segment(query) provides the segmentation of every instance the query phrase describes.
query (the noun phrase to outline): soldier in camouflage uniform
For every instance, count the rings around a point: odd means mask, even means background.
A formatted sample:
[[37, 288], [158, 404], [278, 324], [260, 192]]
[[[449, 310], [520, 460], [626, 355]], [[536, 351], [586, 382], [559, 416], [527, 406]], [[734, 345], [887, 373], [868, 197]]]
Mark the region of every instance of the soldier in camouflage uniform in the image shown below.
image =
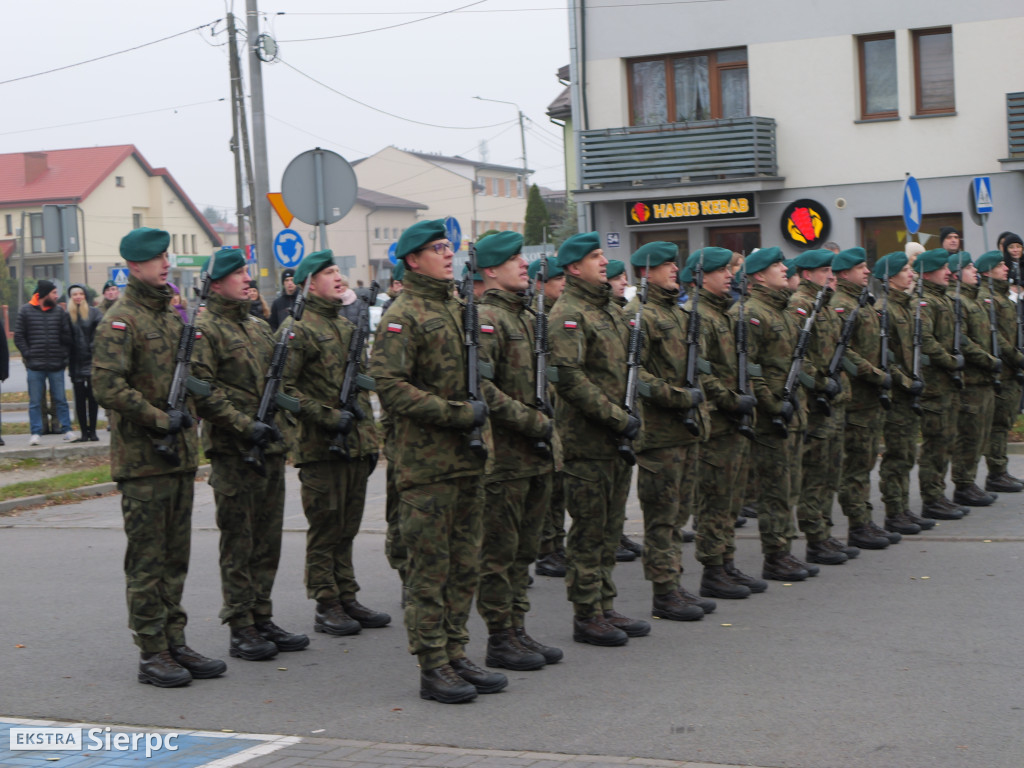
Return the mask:
[[[775, 246], [754, 251], [746, 260], [744, 267], [750, 280], [750, 297], [745, 306], [748, 328], [748, 350], [750, 362], [761, 369], [761, 375], [750, 377], [757, 401], [757, 421], [751, 459], [751, 478], [759, 479], [758, 522], [764, 560], [762, 575], [765, 579], [799, 581], [818, 571], [817, 567], [804, 563], [791, 554], [791, 542], [796, 536], [793, 514], [790, 506], [793, 446], [805, 423], [803, 403], [797, 408], [782, 396], [799, 330], [796, 320], [786, 311], [788, 299], [786, 268], [781, 250]], [[738, 308], [735, 304], [729, 314], [735, 319]]]
[[376, 465], [379, 450], [368, 392], [359, 388], [354, 413], [339, 406], [339, 389], [345, 376], [355, 325], [339, 315], [344, 285], [330, 249], [307, 255], [296, 270], [295, 281], [298, 286], [309, 280], [308, 300], [302, 319], [293, 324], [283, 391], [298, 400], [300, 432], [292, 455], [299, 472], [303, 509], [308, 521], [305, 576], [307, 596], [316, 601], [314, 630], [333, 635], [356, 634], [363, 628], [380, 628], [390, 623], [390, 615], [361, 605], [355, 597], [359, 589], [352, 562], [353, 542], [361, 523], [368, 479]]
[[[709, 418], [699, 380], [685, 381], [690, 355], [699, 356], [699, 347], [691, 353], [687, 341], [691, 330], [699, 335], [699, 328], [691, 328], [692, 315], [678, 305], [678, 246], [662, 241], [642, 245], [629, 258], [638, 276], [647, 280], [647, 300], [642, 310], [639, 292], [625, 309], [628, 322], [633, 326], [640, 311], [642, 335], [641, 364], [651, 378], [643, 384], [649, 391], [640, 408], [643, 427], [635, 446], [638, 468], [637, 489], [644, 520], [643, 568], [645, 578], [653, 584], [652, 616], [677, 621], [699, 620], [716, 608], [715, 602], [694, 596], [682, 587], [682, 529], [694, 510], [700, 440], [707, 435]], [[749, 589], [731, 586], [737, 597], [749, 596]]]
[[735, 565], [735, 524], [741, 504], [740, 471], [749, 454], [749, 440], [739, 433], [740, 418], [752, 417], [756, 403], [754, 396], [739, 392], [735, 322], [728, 313], [732, 275], [729, 266], [732, 254], [725, 248], [707, 247], [690, 255], [686, 267], [692, 271], [698, 260], [703, 261], [703, 279], [697, 309], [701, 319], [701, 350], [710, 365], [710, 372], [702, 376], [702, 385], [711, 407], [709, 437], [701, 447], [699, 456], [697, 505], [695, 516], [697, 559], [704, 567], [699, 594], [706, 597], [737, 598], [743, 593], [734, 587], [743, 587], [748, 594], [764, 592], [768, 586], [765, 581], [744, 574]]
[[[896, 380], [902, 383], [891, 390], [891, 407], [885, 414], [883, 432], [885, 449], [880, 463], [879, 483], [887, 524], [891, 520], [908, 521], [922, 530], [928, 530], [935, 526], [935, 521], [915, 515], [909, 508], [909, 476], [916, 462], [918, 440], [920, 433], [920, 418], [914, 408], [923, 389], [923, 381], [913, 379], [914, 333], [916, 295], [907, 292], [915, 286], [914, 273], [905, 252], [895, 251], [877, 260], [872, 275], [880, 281], [887, 281], [889, 286], [889, 334], [890, 368], [897, 370], [903, 375]], [[909, 388], [903, 386], [909, 381]]]
[[[393, 456], [394, 434], [389, 416], [385, 411], [381, 418], [384, 446], [383, 451], [386, 462], [386, 504], [385, 513], [386, 525], [385, 554], [390, 566], [397, 571], [404, 586], [407, 554], [400, 535], [398, 509], [398, 492], [395, 482], [395, 470]], [[392, 271], [391, 286], [388, 292], [389, 298], [384, 307], [378, 326], [378, 334], [385, 326], [384, 316], [402, 289], [404, 276], [404, 263], [399, 260]], [[405, 591], [403, 586], [402, 608], [405, 604]]]
[[650, 632], [650, 623], [629, 618], [614, 611], [615, 586], [612, 579], [616, 549], [621, 539], [625, 499], [631, 467], [619, 454], [640, 431], [640, 419], [627, 413], [623, 406], [626, 391], [628, 326], [622, 313], [611, 301], [611, 290], [606, 278], [607, 260], [602, 253], [598, 232], [576, 234], [565, 241], [558, 251], [558, 264], [566, 273], [566, 290], [550, 316], [552, 380], [557, 389], [556, 422], [564, 452], [565, 496], [572, 521], [567, 540], [568, 569], [566, 576], [567, 595], [574, 608], [574, 641], [613, 647]]
[[[806, 357], [816, 374], [809, 396], [807, 430], [800, 449], [801, 470], [797, 494], [797, 525], [807, 540], [806, 561], [815, 564], [838, 565], [859, 554], [859, 548], [846, 545], [832, 536], [831, 512], [835, 496], [839, 488], [839, 472], [835, 471], [842, 465], [843, 436], [845, 421], [845, 406], [849, 399], [849, 385], [844, 372], [840, 369], [838, 381], [828, 376], [828, 368], [840, 337], [843, 323], [840, 315], [830, 309], [830, 294], [814, 318]], [[801, 326], [810, 315], [819, 293], [824, 287], [831, 293], [833, 251], [826, 249], [817, 249], [804, 252], [794, 260], [801, 281], [789, 301], [788, 309]]]
[[184, 629], [187, 619], [181, 600], [189, 563], [193, 493], [199, 443], [190, 410], [166, 410], [183, 325], [170, 305], [171, 291], [167, 286], [169, 233], [142, 227], [127, 234], [120, 243], [120, 255], [128, 264], [130, 279], [124, 295], [106, 315], [96, 334], [93, 362], [93, 384], [97, 401], [112, 413], [110, 472], [122, 495], [122, 509], [128, 542], [124, 563], [127, 585], [129, 624], [141, 653], [137, 680], [160, 687], [175, 687], [188, 684], [192, 678], [216, 677], [226, 670], [225, 662], [204, 657], [186, 645]]
[[397, 244], [397, 255], [406, 265], [404, 288], [390, 309], [375, 341], [371, 365], [381, 403], [392, 420], [400, 533], [408, 555], [405, 584], [408, 590], [405, 618], [410, 653], [417, 655], [421, 669], [420, 697], [450, 703], [471, 700], [479, 693], [494, 693], [507, 686], [507, 677], [481, 669], [466, 657], [464, 647], [469, 639], [467, 624], [471, 602], [479, 581], [479, 554], [482, 534], [483, 480], [487, 459], [470, 446], [470, 432], [492, 453], [486, 403], [469, 399], [462, 302], [452, 294], [452, 244], [447, 240], [443, 220], [420, 221], [405, 231]]
[[513, 231], [494, 233], [481, 240], [477, 250], [478, 266], [486, 289], [479, 312], [482, 356], [488, 363], [491, 384], [487, 389], [494, 446], [493, 468], [486, 476], [480, 585], [476, 605], [489, 630], [486, 665], [516, 670], [536, 669], [561, 660], [562, 650], [537, 643], [526, 633], [524, 623], [530, 604], [527, 592], [530, 563], [536, 559], [543, 519], [549, 509], [554, 467], [561, 464], [560, 445], [554, 433], [553, 412], [536, 408], [535, 340], [534, 315], [529, 312], [524, 292], [528, 285], [527, 265], [521, 254], [523, 237]]
[[[203, 420], [202, 435], [204, 453], [211, 460], [210, 484], [214, 490], [217, 524], [220, 531], [220, 563], [223, 606], [219, 618], [230, 627], [230, 656], [250, 660], [269, 659], [280, 651], [297, 651], [309, 646], [308, 637], [286, 631], [274, 623], [271, 596], [280, 557], [284, 506], [286, 445], [277, 427], [255, 420], [274, 343], [269, 325], [249, 313], [248, 278], [243, 252], [237, 249], [218, 251], [205, 268], [212, 282], [205, 312], [197, 317], [193, 367], [195, 377], [209, 384], [209, 394], [195, 397], [196, 410]], [[247, 462], [255, 445], [263, 452], [263, 475]]]
[[[538, 559], [535, 566], [536, 574], [558, 577], [565, 577], [567, 563], [565, 555], [565, 501], [563, 476], [560, 471], [556, 471], [553, 478], [550, 506], [543, 522]], [[547, 262], [547, 279], [544, 284], [545, 302], [546, 310], [549, 314], [565, 288], [565, 274], [552, 257]], [[528, 275], [531, 281], [535, 281], [540, 264], [539, 259], [529, 264]], [[557, 396], [553, 387], [548, 387], [552, 402]]]
[[996, 500], [997, 496], [982, 490], [975, 482], [978, 463], [989, 440], [995, 404], [994, 381], [1000, 381], [1003, 361], [992, 354], [989, 315], [990, 298], [983, 301], [979, 298], [978, 272], [967, 252], [961, 252], [952, 256], [948, 263], [954, 278], [960, 282], [963, 325], [961, 347], [965, 360], [956, 438], [951, 461], [951, 476], [955, 486], [953, 501], [964, 506], [987, 506]]
[[116, 303], [120, 295], [120, 289], [112, 280], [108, 280], [104, 285], [102, 291], [103, 298], [99, 307], [104, 314]]
[[939, 520], [958, 520], [970, 510], [957, 504], [944, 496], [946, 474], [956, 433], [962, 383], [962, 372], [965, 362], [963, 354], [953, 352], [954, 310], [946, 289], [951, 274], [948, 265], [949, 254], [943, 247], [921, 253], [912, 267], [923, 277], [922, 319], [922, 369], [925, 386], [921, 400], [922, 411], [918, 477], [923, 506], [921, 517]]
[[975, 263], [987, 287], [991, 285], [992, 295], [996, 308], [1000, 350], [1004, 366], [1000, 389], [996, 394], [993, 418], [989, 441], [985, 451], [988, 473], [985, 486], [987, 492], [1014, 493], [1024, 491], [1024, 483], [1008, 474], [1007, 443], [1008, 433], [1017, 418], [1021, 396], [1021, 380], [1024, 367], [1024, 352], [1017, 347], [1017, 307], [1009, 297], [1008, 268], [999, 251], [990, 251], [979, 257]]

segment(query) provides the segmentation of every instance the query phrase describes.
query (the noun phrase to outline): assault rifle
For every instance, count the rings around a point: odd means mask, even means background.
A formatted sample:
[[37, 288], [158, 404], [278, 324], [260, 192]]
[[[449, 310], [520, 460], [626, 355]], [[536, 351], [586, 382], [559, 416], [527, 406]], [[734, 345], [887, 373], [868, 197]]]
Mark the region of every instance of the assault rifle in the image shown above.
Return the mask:
[[[700, 316], [698, 310], [699, 292], [703, 285], [703, 249], [701, 249], [694, 272], [694, 281], [693, 302], [690, 314], [687, 337], [687, 363], [684, 382], [684, 387], [689, 390], [695, 390], [700, 386], [697, 378], [698, 364], [701, 351], [700, 338]], [[690, 406], [684, 418], [684, 425], [691, 434], [696, 436], [700, 434], [700, 426], [697, 420], [697, 406]]]
[[[481, 390], [479, 363], [480, 333], [478, 312], [473, 289], [473, 277], [477, 270], [477, 264], [475, 243], [468, 241], [468, 268], [463, 282], [462, 291], [465, 304], [463, 312], [464, 342], [466, 349], [466, 363], [468, 399], [472, 402], [484, 403]], [[472, 427], [469, 436], [469, 446], [471, 451], [482, 459], [486, 459], [488, 452], [487, 447], [483, 440], [481, 427]]]
[[[545, 306], [545, 289], [548, 272], [547, 256], [541, 254], [534, 289], [536, 301], [534, 331], [534, 353], [535, 407], [550, 418], [554, 415], [548, 394], [547, 364], [549, 352], [548, 327], [548, 319]], [[545, 440], [538, 440], [534, 445], [534, 451], [541, 456], [549, 457], [553, 454], [550, 442]]]
[[[297, 295], [289, 314], [291, 321], [282, 322], [265, 378], [265, 383], [255, 421], [274, 427], [274, 417], [279, 406], [294, 413], [299, 411], [299, 404], [295, 399], [280, 392], [288, 356], [290, 339], [294, 336], [292, 326], [302, 318], [311, 280], [309, 275]], [[264, 445], [252, 445], [244, 458], [244, 462], [262, 477], [266, 476]]]
[[[854, 329], [854, 324], [859, 311], [872, 300], [869, 284], [864, 286], [859, 296], [857, 305], [845, 319], [837, 345], [827, 370], [827, 376], [835, 381], [838, 386], [840, 383], [839, 372]], [[825, 394], [820, 394], [816, 401], [819, 408], [827, 413], [831, 413], [831, 407]]]
[[[352, 415], [354, 421], [361, 421], [367, 416], [359, 406], [357, 400], [360, 390], [373, 390], [375, 386], [374, 380], [367, 375], [359, 372], [366, 340], [369, 334], [369, 319], [368, 308], [375, 305], [380, 286], [375, 279], [371, 284], [368, 295], [362, 299], [368, 304], [366, 313], [361, 316], [352, 333], [349, 346], [345, 371], [339, 394], [341, 410]], [[335, 433], [329, 445], [329, 451], [342, 454], [345, 458], [349, 458], [346, 433], [340, 431]]]
[[[740, 394], [753, 396], [753, 391], [749, 380], [748, 361], [747, 330], [745, 319], [745, 307], [747, 288], [747, 276], [745, 270], [741, 268], [741, 276], [739, 286], [740, 295], [738, 304], [736, 332], [737, 356], [738, 375], [737, 384]], [[744, 437], [753, 440], [755, 435], [752, 425], [752, 415], [745, 414], [740, 417], [738, 431]]]
[[[798, 407], [797, 392], [798, 379], [802, 371], [803, 362], [806, 356], [814, 321], [821, 309], [831, 296], [832, 290], [826, 284], [821, 286], [811, 310], [799, 332], [791, 363], [783, 389], [782, 396], [783, 403], [790, 402], [794, 413]], [[773, 417], [772, 423], [778, 433], [785, 438], [789, 433], [788, 425], [789, 419], [784, 418], [781, 414]]]
[[[962, 359], [962, 352], [961, 348], [962, 338], [962, 305], [961, 294], [962, 256], [958, 254], [957, 268], [957, 277], [955, 293], [953, 302], [954, 306], [954, 328], [952, 353], [957, 359]], [[951, 375], [954, 383], [958, 389], [962, 389], [964, 385], [962, 376], [959, 369], [953, 371]]]
[[[991, 353], [997, 360], [1001, 360], [1001, 354], [998, 333], [998, 324], [996, 314], [996, 303], [994, 291], [993, 279], [990, 274], [988, 278], [989, 304], [988, 312], [989, 316], [991, 344]], [[995, 392], [1000, 392], [1002, 387], [1000, 373], [999, 371], [993, 371], [992, 381]]]
[[[917, 306], [915, 312], [913, 336], [913, 349], [912, 378], [915, 383], [923, 382], [921, 374], [921, 363], [923, 339], [922, 310], [924, 302], [923, 285], [923, 276], [919, 272], [916, 291], [918, 296]], [[920, 401], [920, 393], [914, 395], [911, 405], [912, 410], [918, 415], [922, 415], [922, 409]]]
[[[887, 262], [885, 277], [881, 280], [884, 298], [882, 310], [879, 315], [880, 327], [880, 368], [885, 375], [887, 381], [891, 384], [889, 365], [889, 299], [888, 266]], [[879, 399], [883, 409], [889, 410], [892, 403], [889, 390], [883, 385], [879, 392]]]
[[[629, 331], [627, 366], [627, 384], [623, 407], [629, 415], [639, 418], [637, 411], [637, 402], [643, 338], [642, 324], [643, 312], [648, 297], [648, 275], [650, 267], [650, 259], [648, 255], [647, 264], [637, 294], [638, 306]], [[621, 437], [618, 444], [618, 454], [628, 465], [633, 466], [636, 460], [632, 445], [632, 440], [626, 437]]]
[[[1011, 283], [1018, 287], [1017, 300], [1015, 304], [1016, 325], [1017, 329], [1016, 340], [1016, 348], [1019, 352], [1024, 353], [1024, 295], [1020, 292], [1024, 288], [1021, 284], [1022, 278], [1020, 260], [1011, 258]], [[1014, 375], [1019, 384], [1024, 384], [1024, 370], [1018, 369]], [[1024, 411], [1024, 390], [1018, 407], [1018, 412]]]

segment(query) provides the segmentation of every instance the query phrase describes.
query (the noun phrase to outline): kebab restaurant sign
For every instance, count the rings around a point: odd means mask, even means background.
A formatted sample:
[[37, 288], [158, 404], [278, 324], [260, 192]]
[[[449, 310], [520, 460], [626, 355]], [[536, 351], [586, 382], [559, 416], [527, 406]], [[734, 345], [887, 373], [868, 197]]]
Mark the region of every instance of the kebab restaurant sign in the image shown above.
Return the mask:
[[626, 202], [626, 224], [632, 226], [679, 222], [740, 219], [756, 218], [754, 194], [750, 193], [727, 196], [717, 196], [674, 198]]
[[799, 199], [789, 204], [784, 212], [780, 223], [783, 236], [787, 242], [801, 249], [812, 249], [819, 248], [828, 238], [830, 231], [830, 218], [825, 206], [818, 202], [810, 199]]

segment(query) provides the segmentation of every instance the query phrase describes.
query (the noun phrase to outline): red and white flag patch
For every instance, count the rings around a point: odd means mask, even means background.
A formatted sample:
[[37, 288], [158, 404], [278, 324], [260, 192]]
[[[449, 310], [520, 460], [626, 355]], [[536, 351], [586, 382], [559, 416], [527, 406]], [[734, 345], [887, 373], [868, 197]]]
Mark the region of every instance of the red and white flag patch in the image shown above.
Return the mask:
[[201, 339], [203, 335], [201, 331], [197, 329], [195, 332], [195, 338], [197, 339]]
[[576, 330], [578, 326], [577, 322], [568, 320], [564, 322], [564, 328], [567, 330]]
[[482, 324], [480, 328], [481, 332], [483, 333], [494, 334], [495, 330], [493, 325]]
[[845, 308], [841, 307], [836, 307], [834, 308], [836, 312], [841, 314], [845, 312]]
[[808, 314], [806, 309], [799, 307], [797, 307], [795, 311], [799, 314], [805, 316]]
[[924, 307], [928, 306], [928, 303], [925, 301], [920, 301], [919, 304], [919, 306]]
[[758, 326], [760, 325], [760, 321], [759, 319], [755, 317], [751, 317], [749, 322], [753, 325]]
[[389, 322], [387, 328], [388, 332], [400, 333], [404, 327], [399, 323]]
[[112, 329], [116, 330], [125, 331], [127, 327], [126, 323], [119, 321], [113, 321], [111, 324]]

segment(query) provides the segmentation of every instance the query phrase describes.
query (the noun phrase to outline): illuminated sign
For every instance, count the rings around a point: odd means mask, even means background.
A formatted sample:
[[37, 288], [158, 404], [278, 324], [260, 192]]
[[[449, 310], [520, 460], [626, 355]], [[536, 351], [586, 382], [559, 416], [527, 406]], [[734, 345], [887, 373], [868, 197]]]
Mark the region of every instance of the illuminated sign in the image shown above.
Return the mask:
[[628, 226], [648, 225], [652, 224], [752, 218], [756, 217], [754, 194], [740, 194], [739, 195], [678, 198], [667, 198], [639, 201], [627, 201], [626, 206], [626, 222]]
[[830, 218], [825, 206], [816, 201], [808, 199], [800, 199], [789, 204], [782, 215], [781, 224], [781, 230], [786, 241], [799, 248], [808, 249], [819, 248], [823, 242], [827, 240], [830, 230]]

